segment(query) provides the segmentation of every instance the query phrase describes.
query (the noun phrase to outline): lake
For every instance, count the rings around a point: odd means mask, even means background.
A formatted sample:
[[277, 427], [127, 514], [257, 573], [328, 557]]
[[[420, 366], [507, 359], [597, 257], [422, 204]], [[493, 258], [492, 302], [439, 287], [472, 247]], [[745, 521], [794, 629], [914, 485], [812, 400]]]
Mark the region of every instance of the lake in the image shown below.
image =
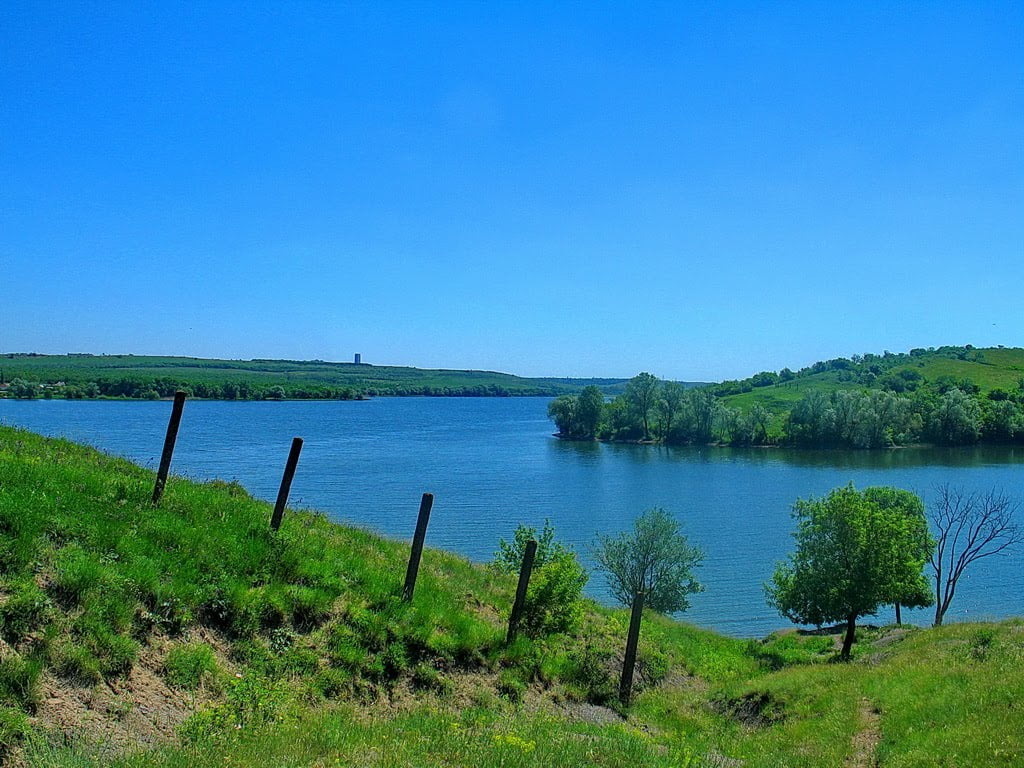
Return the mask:
[[[693, 597], [687, 620], [737, 636], [760, 636], [789, 624], [765, 603], [762, 585], [792, 547], [790, 510], [794, 499], [820, 495], [839, 485], [893, 485], [932, 498], [936, 484], [947, 482], [980, 492], [996, 487], [1024, 501], [1024, 451], [1008, 448], [912, 449], [872, 452], [667, 447], [563, 442], [552, 437], [546, 398], [380, 398], [367, 401], [187, 402], [171, 472], [195, 478], [237, 480], [258, 497], [274, 500], [293, 435], [306, 441], [292, 489], [291, 504], [318, 508], [337, 521], [369, 527], [392, 537], [410, 539], [422, 492], [436, 494], [427, 542], [482, 562], [490, 560], [501, 537], [509, 538], [519, 522], [540, 527], [549, 518], [560, 540], [575, 547], [586, 565], [595, 533], [615, 533], [630, 527], [635, 516], [650, 506], [663, 506], [682, 521], [687, 536], [707, 553], [698, 575], [707, 590]], [[86, 443], [156, 468], [170, 411], [170, 402], [0, 400], [0, 422]], [[966, 573], [946, 620], [985, 619], [1024, 614], [1024, 551], [982, 560]], [[605, 582], [595, 573], [587, 590], [592, 597], [607, 601]], [[905, 620], [929, 624], [931, 612], [905, 611]], [[882, 612], [871, 622], [891, 622], [891, 612]]]

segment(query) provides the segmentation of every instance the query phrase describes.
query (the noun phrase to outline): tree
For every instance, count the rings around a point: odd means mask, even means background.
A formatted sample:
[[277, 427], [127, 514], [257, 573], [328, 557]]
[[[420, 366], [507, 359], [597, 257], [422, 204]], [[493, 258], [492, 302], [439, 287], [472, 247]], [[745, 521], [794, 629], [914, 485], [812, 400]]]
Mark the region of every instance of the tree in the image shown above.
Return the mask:
[[659, 381], [653, 374], [642, 372], [627, 382], [625, 389], [625, 397], [640, 419], [643, 427], [643, 436], [645, 440], [650, 438], [649, 417], [656, 403], [659, 386]]
[[[864, 490], [864, 495], [867, 500], [883, 509], [902, 515], [905, 519], [908, 537], [917, 543], [919, 550], [916, 557], [923, 563], [931, 556], [936, 543], [930, 534], [924, 504], [917, 495], [907, 491], [889, 487], [873, 487]], [[935, 600], [926, 582], [920, 578], [920, 568], [906, 584], [895, 584], [894, 605], [897, 625], [902, 624], [901, 607], [922, 608], [932, 605]]]
[[925, 558], [916, 522], [895, 505], [879, 503], [880, 491], [859, 492], [851, 485], [833, 490], [823, 499], [797, 500], [792, 513], [797, 522], [796, 551], [788, 561], [779, 565], [766, 589], [768, 601], [793, 622], [820, 626], [829, 622], [846, 621], [846, 630], [841, 655], [843, 660], [849, 660], [858, 617], [875, 613], [880, 605], [897, 602], [910, 592], [928, 588], [923, 573]]
[[713, 442], [715, 421], [721, 415], [722, 409], [710, 387], [697, 389], [693, 389], [688, 392], [687, 408], [690, 421], [692, 438], [696, 443], [705, 444]]
[[1020, 506], [1001, 493], [992, 490], [986, 493], [969, 493], [946, 484], [939, 487], [937, 502], [930, 508], [930, 518], [937, 535], [937, 544], [929, 560], [934, 579], [935, 599], [935, 626], [941, 625], [951, 603], [960, 579], [968, 566], [980, 559], [1000, 554], [1024, 541], [1024, 531], [1015, 521]]
[[687, 610], [689, 606], [688, 595], [703, 591], [703, 587], [695, 578], [692, 571], [701, 564], [704, 556], [699, 549], [690, 545], [681, 531], [680, 523], [662, 508], [656, 507], [646, 511], [636, 519], [632, 533], [622, 533], [615, 537], [598, 534], [594, 555], [599, 569], [607, 574], [612, 593], [621, 604], [631, 606], [635, 594], [640, 591], [645, 592], [645, 606], [662, 613], [675, 613]]
[[589, 385], [582, 390], [577, 398], [575, 413], [575, 438], [591, 440], [597, 435], [601, 419], [605, 398], [603, 393], [597, 386]]
[[38, 393], [38, 385], [34, 383], [26, 381], [20, 378], [15, 378], [9, 383], [8, 391], [12, 397], [22, 399], [34, 399]]
[[659, 429], [662, 441], [670, 442], [674, 423], [683, 406], [685, 397], [685, 388], [681, 383], [673, 381], [666, 381], [662, 383], [660, 396], [657, 401], [657, 411], [659, 418]]
[[572, 434], [576, 411], [577, 401], [576, 396], [570, 395], [562, 395], [551, 401], [548, 406], [548, 416], [554, 421], [560, 436], [568, 437]]
[[943, 395], [931, 416], [931, 431], [936, 442], [949, 445], [971, 444], [977, 442], [981, 434], [981, 409], [976, 400], [957, 388], [953, 388]]

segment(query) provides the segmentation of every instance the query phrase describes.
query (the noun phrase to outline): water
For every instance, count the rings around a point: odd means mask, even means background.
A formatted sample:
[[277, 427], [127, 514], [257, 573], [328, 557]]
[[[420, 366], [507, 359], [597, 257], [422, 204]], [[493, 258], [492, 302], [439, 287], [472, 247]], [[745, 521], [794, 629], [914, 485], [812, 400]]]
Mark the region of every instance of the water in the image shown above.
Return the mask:
[[[574, 546], [587, 564], [595, 534], [624, 531], [645, 508], [661, 505], [679, 517], [689, 538], [707, 553], [698, 577], [707, 585], [684, 618], [736, 636], [759, 636], [788, 624], [764, 600], [762, 585], [792, 546], [790, 508], [796, 498], [822, 494], [839, 485], [892, 485], [932, 497], [937, 483], [948, 482], [973, 490], [1001, 489], [1024, 501], [1024, 452], [1007, 448], [903, 450], [880, 452], [817, 452], [770, 449], [686, 448], [568, 443], [552, 439], [546, 399], [383, 398], [359, 402], [187, 402], [171, 471], [198, 479], [236, 479], [257, 496], [274, 500], [292, 436], [303, 436], [305, 444], [292, 490], [291, 503], [321, 509], [338, 521], [366, 526], [397, 538], [410, 538], [422, 491], [436, 494], [427, 544], [457, 551], [479, 562], [491, 559], [500, 537], [508, 538], [519, 522], [540, 526], [549, 517], [560, 539]], [[166, 402], [0, 401], [0, 422], [87, 443], [155, 469], [171, 405]], [[963, 579], [947, 620], [996, 618], [1024, 614], [1024, 551], [1005, 557], [991, 557], [972, 566]], [[605, 582], [595, 573], [588, 588], [590, 595], [607, 600]], [[929, 610], [904, 612], [912, 622], [929, 623]], [[891, 613], [882, 611], [874, 621], [892, 621]]]

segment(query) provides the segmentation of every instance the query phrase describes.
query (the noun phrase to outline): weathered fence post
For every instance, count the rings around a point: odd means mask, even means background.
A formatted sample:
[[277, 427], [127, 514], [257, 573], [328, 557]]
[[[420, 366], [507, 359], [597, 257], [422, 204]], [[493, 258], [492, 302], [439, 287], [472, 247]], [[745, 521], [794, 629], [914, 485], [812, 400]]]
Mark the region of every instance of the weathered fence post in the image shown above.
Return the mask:
[[162, 453], [152, 497], [152, 504], [158, 504], [163, 494], [167, 479], [186, 396], [185, 392], [177, 391], [174, 396], [171, 416], [168, 425]]
[[403, 593], [403, 600], [411, 601], [414, 591], [425, 538], [426, 531], [433, 502], [433, 495], [425, 492], [422, 497], [407, 570]]
[[290, 492], [290, 488], [294, 475], [303, 443], [302, 438], [294, 436], [290, 450], [270, 524], [271, 529], [275, 531], [279, 529]]
[[527, 542], [522, 561], [516, 593], [509, 621], [506, 643], [511, 643], [516, 637], [524, 606], [529, 582], [534, 563], [537, 546], [537, 542], [532, 539]]
[[619, 699], [625, 706], [630, 703], [634, 670], [635, 666], [641, 621], [644, 602], [644, 594], [642, 590], [635, 594], [633, 602], [621, 679], [619, 689]]

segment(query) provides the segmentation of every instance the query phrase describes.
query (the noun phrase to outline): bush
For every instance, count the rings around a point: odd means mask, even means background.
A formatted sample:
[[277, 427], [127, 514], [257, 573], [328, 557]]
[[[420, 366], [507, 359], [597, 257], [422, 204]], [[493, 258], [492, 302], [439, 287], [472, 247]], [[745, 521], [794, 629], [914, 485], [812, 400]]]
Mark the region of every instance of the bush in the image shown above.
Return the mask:
[[517, 527], [512, 542], [501, 540], [492, 567], [503, 572], [518, 574], [528, 541], [537, 540], [537, 548], [520, 626], [525, 633], [535, 637], [549, 633], [570, 631], [575, 627], [582, 612], [582, 591], [589, 577], [579, 563], [575, 553], [554, 540], [554, 529], [546, 519], [542, 533], [538, 536], [535, 528], [523, 525]]
[[576, 627], [582, 614], [582, 591], [588, 577], [573, 552], [565, 551], [554, 556], [544, 565], [532, 573], [527, 593], [521, 625], [524, 632], [533, 637], [559, 632], [569, 632]]

